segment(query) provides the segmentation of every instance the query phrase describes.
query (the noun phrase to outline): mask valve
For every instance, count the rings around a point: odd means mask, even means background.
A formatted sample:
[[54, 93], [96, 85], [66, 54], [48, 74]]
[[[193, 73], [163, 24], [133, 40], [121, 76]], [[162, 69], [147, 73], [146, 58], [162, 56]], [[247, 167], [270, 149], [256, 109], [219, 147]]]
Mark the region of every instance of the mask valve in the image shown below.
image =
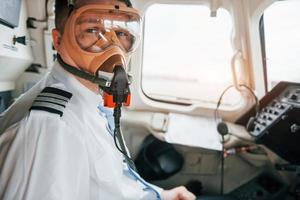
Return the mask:
[[[110, 87], [106, 87], [102, 88], [104, 92], [103, 96], [104, 100], [104, 106], [108, 107], [113, 108], [118, 104], [120, 105], [129, 106], [130, 104], [130, 91], [129, 86], [131, 82], [131, 76], [128, 75], [125, 70], [123, 66], [115, 66], [114, 70], [113, 71], [113, 75], [112, 79], [110, 83]], [[103, 73], [102, 71], [101, 74]]]

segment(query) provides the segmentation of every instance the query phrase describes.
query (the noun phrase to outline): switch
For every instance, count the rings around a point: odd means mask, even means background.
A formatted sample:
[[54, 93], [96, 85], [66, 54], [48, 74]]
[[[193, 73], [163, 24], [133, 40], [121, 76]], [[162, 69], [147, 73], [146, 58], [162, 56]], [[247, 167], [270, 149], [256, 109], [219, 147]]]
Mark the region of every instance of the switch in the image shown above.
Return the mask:
[[290, 99], [296, 101], [298, 99], [298, 95], [294, 94], [293, 93], [290, 97]]
[[279, 108], [279, 109], [283, 109], [281, 110], [285, 109], [285, 106], [284, 105], [280, 105]]
[[273, 120], [272, 117], [271, 118], [269, 115], [268, 120], [272, 121], [270, 120]]

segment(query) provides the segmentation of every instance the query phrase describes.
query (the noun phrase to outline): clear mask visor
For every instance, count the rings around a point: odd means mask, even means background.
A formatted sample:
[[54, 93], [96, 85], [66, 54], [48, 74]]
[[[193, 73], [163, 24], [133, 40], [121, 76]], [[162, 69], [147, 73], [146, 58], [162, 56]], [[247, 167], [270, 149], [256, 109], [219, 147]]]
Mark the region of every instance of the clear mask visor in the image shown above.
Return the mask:
[[82, 13], [77, 19], [75, 25], [75, 34], [76, 40], [81, 49], [88, 52], [93, 53], [97, 53], [105, 51], [113, 46], [117, 46], [122, 49], [126, 53], [130, 53], [134, 51], [138, 45], [140, 40], [141, 30], [141, 20], [140, 16], [134, 13], [130, 13], [121, 11], [116, 12], [112, 12], [109, 10], [90, 9]]

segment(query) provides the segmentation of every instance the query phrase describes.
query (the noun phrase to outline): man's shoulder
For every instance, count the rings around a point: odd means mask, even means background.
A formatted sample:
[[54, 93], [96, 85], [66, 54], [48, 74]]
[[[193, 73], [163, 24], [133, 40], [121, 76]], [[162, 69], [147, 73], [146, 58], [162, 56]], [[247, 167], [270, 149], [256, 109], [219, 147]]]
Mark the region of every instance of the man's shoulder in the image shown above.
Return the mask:
[[67, 121], [65, 117], [68, 109], [68, 105], [72, 98], [73, 94], [66, 89], [64, 85], [60, 84], [56, 84], [44, 87], [33, 99], [31, 106], [28, 111], [28, 115], [27, 115], [19, 122], [20, 129], [31, 130], [31, 134], [35, 134], [35, 133], [39, 134], [51, 132], [51, 133], [66, 132], [66, 130], [70, 128]]
[[60, 88], [52, 86], [48, 86], [50, 87], [45, 87], [37, 96], [34, 100], [29, 110], [32, 112], [38, 111], [39, 112], [51, 113], [57, 115], [61, 117], [64, 115], [65, 110], [73, 95], [72, 93], [68, 91], [64, 88]]

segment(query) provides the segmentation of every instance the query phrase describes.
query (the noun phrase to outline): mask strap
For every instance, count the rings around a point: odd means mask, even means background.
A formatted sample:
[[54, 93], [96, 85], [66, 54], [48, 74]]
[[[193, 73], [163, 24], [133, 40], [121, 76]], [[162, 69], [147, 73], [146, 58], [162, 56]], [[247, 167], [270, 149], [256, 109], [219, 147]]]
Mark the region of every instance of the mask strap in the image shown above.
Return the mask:
[[132, 8], [132, 2], [131, 4], [130, 0], [124, 0], [124, 2], [125, 2], [127, 6]]
[[110, 81], [105, 79], [106, 78], [100, 78], [89, 73], [78, 69], [64, 62], [59, 54], [57, 54], [57, 59], [61, 66], [67, 71], [72, 74], [76, 76], [84, 79], [96, 84], [100, 86], [101, 90], [102, 89], [110, 87], [111, 82]]
[[[68, 0], [68, 6], [70, 10], [70, 14], [74, 9], [75, 5], [75, 0]], [[133, 7], [131, 2], [129, 1], [131, 0], [123, 0], [123, 1], [127, 6], [132, 8]]]
[[68, 5], [69, 11], [68, 16], [70, 16], [74, 9], [75, 5], [75, 0], [68, 0]]

